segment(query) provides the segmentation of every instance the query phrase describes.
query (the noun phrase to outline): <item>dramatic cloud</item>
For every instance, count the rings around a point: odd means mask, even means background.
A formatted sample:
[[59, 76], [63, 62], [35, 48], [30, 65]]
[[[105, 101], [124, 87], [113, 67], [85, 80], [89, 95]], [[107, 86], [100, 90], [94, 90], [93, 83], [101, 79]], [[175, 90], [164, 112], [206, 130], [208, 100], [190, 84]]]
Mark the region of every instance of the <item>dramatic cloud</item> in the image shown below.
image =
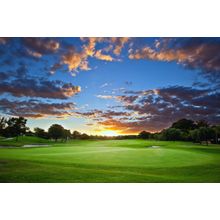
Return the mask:
[[47, 98], [62, 99], [66, 99], [80, 92], [80, 87], [78, 86], [73, 86], [73, 85], [69, 83], [63, 84], [63, 82], [59, 81], [53, 82], [55, 81], [37, 81], [34, 79], [27, 79], [23, 82], [18, 80], [14, 80], [10, 82], [0, 82], [0, 94], [5, 93], [9, 93], [16, 97], [20, 97], [24, 96], [29, 97], [38, 97]]
[[121, 53], [121, 51], [125, 45], [125, 44], [129, 42], [130, 38], [126, 37], [91, 37], [89, 38], [80, 38], [84, 41], [88, 41], [88, 45], [83, 47], [85, 48], [85, 50], [89, 56], [93, 56], [93, 55], [95, 52], [95, 47], [97, 43], [106, 43], [108, 44], [107, 47], [104, 47], [103, 50], [107, 52], [113, 51], [112, 52], [116, 55], [120, 55]]
[[192, 69], [196, 69], [201, 71], [206, 77], [212, 80], [216, 80], [217, 77], [220, 81], [220, 43], [219, 39], [211, 38], [210, 39], [194, 38], [179, 39], [178, 41], [175, 39], [166, 38], [159, 41], [157, 40], [155, 43], [155, 47], [146, 46], [140, 49], [130, 50], [129, 59], [147, 59], [152, 60], [165, 61], [169, 62], [174, 61], [181, 64], [185, 67]]
[[187, 118], [195, 120], [205, 120], [213, 124], [217, 124], [220, 123], [220, 94], [210, 89], [196, 89], [191, 87], [174, 86], [152, 90], [134, 91], [123, 91], [127, 95], [119, 96], [97, 96], [100, 98], [115, 99], [121, 102], [121, 105], [115, 107], [123, 109], [123, 111], [118, 111], [110, 112], [97, 112], [90, 115], [90, 118], [95, 119], [99, 125], [104, 127], [106, 129], [111, 129], [116, 130], [120, 133], [137, 133], [143, 130], [147, 130], [153, 132], [159, 131], [171, 125], [175, 121], [182, 118]]
[[[63, 81], [54, 76], [55, 79], [51, 79], [48, 73], [48, 66], [51, 66], [51, 73], [55, 73], [56, 69], [60, 68], [60, 64], [55, 65], [53, 62], [59, 60], [52, 56], [58, 55], [58, 51], [60, 48], [60, 43], [54, 39], [44, 38], [15, 38], [11, 39], [5, 38], [0, 41], [1, 48], [4, 52], [4, 59], [0, 58], [2, 63], [0, 74], [0, 112], [4, 114], [35, 118], [51, 116], [58, 117], [65, 117], [70, 115], [75, 108], [72, 102], [61, 102], [61, 100], [66, 100], [72, 97], [81, 91], [80, 86], [76, 86], [66, 80]], [[31, 98], [36, 98], [36, 100], [30, 99]], [[42, 58], [40, 59], [32, 59], [34, 58]], [[49, 56], [43, 56], [45, 55], [51, 55]]]
[[100, 37], [91, 37], [87, 38], [82, 38], [80, 39], [84, 42], [86, 42], [88, 43], [83, 45], [84, 52], [87, 56], [91, 56], [92, 57], [95, 53], [95, 48], [97, 43], [101, 43], [105, 41], [106, 38]]
[[170, 99], [174, 99], [176, 98], [182, 101], [189, 101], [194, 99], [195, 98], [207, 95], [207, 94], [211, 91], [207, 89], [203, 90], [200, 90], [189, 87], [178, 86], [174, 86], [170, 87], [161, 89], [155, 90], [157, 94], [163, 98], [165, 100], [173, 101]]
[[87, 56], [82, 50], [82, 52], [78, 52], [73, 48], [71, 48], [67, 53], [62, 56], [62, 63], [68, 65], [69, 71], [80, 69], [81, 70], [89, 70], [90, 68], [88, 67]]
[[103, 99], [115, 99], [117, 101], [123, 102], [125, 104], [129, 104], [134, 102], [139, 96], [130, 96], [120, 95], [116, 96], [108, 95], [97, 95], [96, 97]]
[[114, 59], [111, 55], [103, 54], [101, 48], [100, 50], [96, 50], [95, 47], [97, 42], [102, 42], [102, 38], [84, 38], [83, 41], [88, 41], [88, 43], [83, 45], [82, 49], [81, 51], [77, 51], [74, 47], [70, 47], [67, 53], [66, 53], [62, 56], [61, 63], [68, 65], [69, 71], [78, 70], [89, 70], [91, 69], [88, 64], [88, 59], [89, 57], [93, 57], [100, 60], [109, 61], [113, 61]]
[[[214, 93], [210, 90], [199, 90], [188, 87], [180, 87], [177, 86], [173, 87], [163, 88], [157, 90], [157, 93], [144, 96], [140, 99], [138, 104], [133, 104], [125, 106], [126, 109], [137, 112], [139, 116], [147, 114], [146, 128], [149, 126], [154, 128], [155, 130], [161, 128], [167, 127], [173, 122], [181, 118], [190, 118], [194, 120], [199, 120], [203, 119], [211, 123], [215, 124], [220, 122], [220, 104], [218, 100], [220, 97], [220, 93]], [[141, 123], [143, 124], [144, 119]]]
[[[99, 60], [110, 61], [112, 61], [117, 60], [110, 54], [106, 54], [106, 52], [111, 52], [116, 55], [120, 55], [121, 51], [124, 46], [129, 40], [129, 38], [122, 37], [120, 38], [111, 38], [95, 37], [92, 37], [88, 38], [80, 38], [83, 42], [82, 50], [78, 51], [75, 48], [71, 47], [67, 53], [62, 56], [61, 63], [68, 65], [68, 67], [70, 71], [77, 70], [89, 70], [91, 69], [88, 64], [88, 59], [89, 57], [93, 57]], [[97, 51], [96, 47], [97, 43], [105, 43], [109, 44], [106, 46], [102, 46], [102, 49], [98, 49]]]
[[121, 102], [124, 102], [122, 103], [129, 105], [127, 104], [132, 104], [132, 103], [136, 101], [134, 100], [137, 100], [139, 96], [126, 96], [122, 95], [124, 96], [118, 96], [114, 97], [117, 98], [115, 99]]
[[94, 119], [100, 116], [101, 113], [102, 115], [102, 111], [100, 110], [94, 109], [96, 110], [92, 110], [87, 112], [75, 112], [76, 116], [84, 117]]
[[58, 41], [52, 40], [48, 38], [24, 38], [23, 41], [24, 41], [24, 45], [28, 48], [28, 53], [33, 56], [40, 57], [44, 54], [54, 53], [55, 52], [59, 49], [60, 45]]
[[[111, 110], [103, 111], [95, 109], [96, 110], [92, 110], [87, 112], [75, 112], [76, 115], [82, 117], [93, 119], [100, 119], [101, 120], [106, 119], [110, 119], [114, 117], [121, 117], [130, 116], [132, 115], [128, 112], [122, 111], [113, 111]], [[100, 120], [96, 120], [98, 121]]]
[[111, 41], [115, 46], [113, 52], [115, 55], [120, 55], [121, 53], [121, 51], [125, 44], [128, 43], [128, 42], [130, 38], [126, 37], [114, 37], [110, 39], [112, 40]]
[[45, 117], [52, 116], [60, 118], [63, 118], [71, 115], [71, 111], [74, 110], [75, 107], [73, 103], [45, 103], [34, 100], [24, 101], [11, 101], [7, 99], [0, 99], [0, 111], [4, 113], [5, 114], [13, 116], [21, 116], [29, 118], [40, 118]]
[[66, 99], [80, 92], [81, 90], [79, 86], [75, 86], [70, 83], [65, 83], [59, 80], [51, 81], [47, 80], [43, 78], [32, 78], [27, 76], [22, 70], [25, 67], [21, 67], [23, 68], [17, 70], [17, 72], [12, 74], [8, 73], [0, 72], [0, 79], [2, 79], [0, 82], [0, 94], [9, 93], [14, 96], [17, 97], [24, 97], [22, 96], [31, 97], [51, 98], [56, 99]]
[[99, 51], [96, 51], [95, 56], [97, 59], [107, 61], [113, 61], [114, 59], [112, 56], [104, 54], [103, 55], [101, 50], [97, 50]]
[[[49, 73], [54, 74], [58, 70], [66, 71], [65, 65], [67, 65], [69, 71], [75, 76], [74, 72], [91, 70], [91, 67], [89, 65], [89, 58], [91, 58], [110, 62], [115, 61], [119, 61], [121, 58], [114, 58], [114, 56], [119, 56], [123, 47], [130, 39], [125, 37], [118, 38], [98, 37], [80, 38], [81, 42], [77, 44], [68, 42], [62, 39], [56, 38], [35, 38], [31, 37], [29, 38], [14, 38], [6, 49], [6, 45], [10, 38], [0, 38], [0, 45], [5, 46], [5, 51], [11, 58], [6, 60], [18, 61], [25, 58], [26, 59], [37, 61], [41, 61], [41, 64], [45, 63], [45, 69], [47, 69]], [[50, 68], [47, 67], [49, 59], [50, 64]], [[4, 60], [4, 64], [8, 64], [6, 63]]]

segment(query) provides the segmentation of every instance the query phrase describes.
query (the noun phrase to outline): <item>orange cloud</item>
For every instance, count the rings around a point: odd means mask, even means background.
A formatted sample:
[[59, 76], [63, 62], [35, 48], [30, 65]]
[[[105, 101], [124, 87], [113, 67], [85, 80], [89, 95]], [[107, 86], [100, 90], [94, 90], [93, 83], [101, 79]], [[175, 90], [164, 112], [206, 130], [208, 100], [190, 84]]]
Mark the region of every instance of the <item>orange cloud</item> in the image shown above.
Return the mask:
[[97, 59], [107, 61], [112, 61], [115, 59], [109, 55], [104, 54], [103, 55], [101, 50], [97, 50], [99, 51], [96, 51], [95, 56]]
[[69, 71], [75, 70], [78, 69], [78, 68], [83, 70], [88, 69], [88, 66], [86, 62], [87, 55], [86, 54], [82, 52], [78, 52], [76, 51], [72, 48], [71, 47], [70, 51], [62, 56], [62, 63], [67, 64], [69, 69]]
[[65, 97], [71, 97], [76, 94], [80, 92], [81, 92], [81, 87], [79, 86], [71, 86], [68, 84], [64, 85], [62, 88], [62, 92]]
[[91, 37], [87, 38], [81, 38], [81, 40], [86, 41], [88, 41], [88, 44], [87, 45], [83, 45], [84, 53], [88, 56], [93, 56], [95, 53], [95, 47], [97, 42], [101, 42], [105, 41], [105, 38], [101, 37]]
[[[120, 55], [122, 49], [127, 42], [128, 42], [129, 38], [125, 37], [115, 37], [111, 38], [107, 37], [89, 37], [87, 38], [79, 38], [86, 43], [82, 46], [82, 50], [79, 52], [72, 48], [69, 51], [69, 52], [62, 56], [62, 61], [61, 63], [68, 65], [69, 71], [78, 70], [76, 69], [83, 70], [89, 70], [91, 69], [88, 64], [88, 57], [93, 57], [97, 59], [107, 61], [111, 61], [117, 60], [108, 54], [103, 54], [103, 51], [107, 53], [111, 52], [116, 55]], [[97, 43], [105, 43], [109, 44], [107, 46], [105, 45], [102, 49], [96, 50], [96, 47]]]
[[164, 51], [157, 52], [157, 51], [149, 47], [145, 47], [140, 50], [136, 50], [135, 52], [130, 54], [129, 57], [131, 59], [147, 59], [163, 61], [174, 61], [183, 62], [189, 59], [191, 59], [195, 56], [198, 55], [196, 51], [192, 52], [194, 53], [189, 54], [189, 51], [181, 50], [174, 50], [172, 49]]
[[115, 45], [115, 49], [114, 47], [113, 53], [116, 55], [120, 55], [121, 53], [121, 51], [124, 46], [129, 40], [131, 38], [125, 37], [115, 37], [111, 38], [112, 43], [116, 44]]

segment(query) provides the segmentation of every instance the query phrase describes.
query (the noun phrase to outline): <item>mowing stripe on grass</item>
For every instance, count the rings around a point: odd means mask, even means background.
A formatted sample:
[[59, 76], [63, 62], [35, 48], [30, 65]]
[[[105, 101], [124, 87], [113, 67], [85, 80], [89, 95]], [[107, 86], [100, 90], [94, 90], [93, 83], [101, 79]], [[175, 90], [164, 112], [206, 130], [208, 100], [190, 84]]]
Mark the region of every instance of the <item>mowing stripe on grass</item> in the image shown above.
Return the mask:
[[53, 153], [38, 154], [34, 154], [37, 156], [52, 155], [76, 155], [80, 154], [79, 155], [83, 154], [98, 153], [111, 152], [126, 151], [134, 151], [137, 149], [127, 148], [119, 148], [121, 149], [116, 148], [118, 149], [114, 149], [98, 150], [85, 151], [81, 152], [83, 151], [79, 152], [71, 152], [59, 153], [61, 152]]

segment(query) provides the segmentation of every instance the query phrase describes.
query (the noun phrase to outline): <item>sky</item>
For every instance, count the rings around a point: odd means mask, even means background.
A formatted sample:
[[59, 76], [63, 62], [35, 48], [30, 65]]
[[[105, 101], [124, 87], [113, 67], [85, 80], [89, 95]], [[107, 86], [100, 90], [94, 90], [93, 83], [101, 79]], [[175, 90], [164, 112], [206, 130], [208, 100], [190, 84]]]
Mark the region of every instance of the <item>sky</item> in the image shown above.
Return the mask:
[[83, 133], [102, 135], [136, 134], [144, 130], [152, 132], [157, 132], [170, 126], [173, 122], [183, 118], [195, 120], [205, 120], [212, 124], [220, 124], [220, 38], [131, 38], [127, 37], [47, 38], [8, 38], [0, 37], [0, 116], [22, 116], [28, 119], [27, 125], [33, 130], [36, 126], [47, 129], [53, 124], [60, 124], [72, 131], [77, 130]]

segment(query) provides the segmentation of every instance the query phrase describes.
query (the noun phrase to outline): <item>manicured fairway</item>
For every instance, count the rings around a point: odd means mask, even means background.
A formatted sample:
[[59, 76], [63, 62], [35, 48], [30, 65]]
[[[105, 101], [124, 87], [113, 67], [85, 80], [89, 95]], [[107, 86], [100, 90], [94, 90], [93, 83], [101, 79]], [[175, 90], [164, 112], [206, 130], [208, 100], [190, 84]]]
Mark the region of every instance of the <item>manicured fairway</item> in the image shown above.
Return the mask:
[[196, 144], [184, 142], [168, 142], [156, 141], [134, 140], [122, 140], [90, 141], [76, 140], [65, 143], [51, 144], [51, 146], [28, 148], [0, 148], [0, 182], [220, 182], [220, 145], [203, 146]]

